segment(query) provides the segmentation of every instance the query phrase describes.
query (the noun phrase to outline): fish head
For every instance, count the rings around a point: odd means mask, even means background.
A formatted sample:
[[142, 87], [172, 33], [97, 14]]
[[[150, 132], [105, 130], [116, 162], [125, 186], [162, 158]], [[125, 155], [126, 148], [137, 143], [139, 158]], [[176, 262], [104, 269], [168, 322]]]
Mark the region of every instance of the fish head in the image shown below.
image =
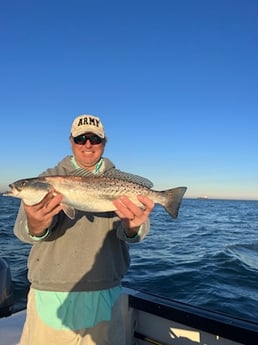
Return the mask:
[[22, 179], [14, 182], [9, 185], [10, 190], [1, 195], [19, 198], [23, 200], [27, 205], [33, 205], [41, 201], [44, 196], [50, 191], [51, 187], [49, 184], [45, 183], [38, 178], [31, 178], [27, 179]]

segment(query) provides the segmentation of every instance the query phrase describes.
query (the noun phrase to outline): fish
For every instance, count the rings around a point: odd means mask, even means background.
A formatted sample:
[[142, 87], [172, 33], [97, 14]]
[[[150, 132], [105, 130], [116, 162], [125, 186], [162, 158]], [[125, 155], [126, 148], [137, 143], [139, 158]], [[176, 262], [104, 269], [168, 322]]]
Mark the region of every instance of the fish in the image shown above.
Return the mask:
[[121, 171], [117, 169], [112, 169], [100, 174], [94, 174], [84, 169], [78, 169], [69, 175], [54, 175], [33, 177], [17, 180], [9, 185], [10, 189], [1, 195], [19, 198], [23, 200], [26, 205], [33, 205], [39, 203], [49, 191], [53, 190], [58, 193], [62, 194], [63, 198], [61, 204], [63, 211], [69, 218], [74, 219], [76, 210], [88, 212], [109, 212], [117, 210], [113, 201], [121, 196], [126, 196], [139, 207], [144, 208], [136, 196], [141, 195], [146, 196], [153, 200], [154, 204], [160, 204], [172, 218], [177, 218], [182, 199], [188, 187], [176, 187], [160, 191], [152, 189], [153, 183], [144, 177]]

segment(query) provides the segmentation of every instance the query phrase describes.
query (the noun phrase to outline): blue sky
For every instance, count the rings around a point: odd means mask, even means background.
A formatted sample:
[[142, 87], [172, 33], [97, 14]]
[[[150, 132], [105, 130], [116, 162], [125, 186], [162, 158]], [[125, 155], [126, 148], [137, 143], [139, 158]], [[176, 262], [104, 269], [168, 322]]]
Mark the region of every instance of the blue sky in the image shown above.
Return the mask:
[[0, 143], [1, 151], [0, 190], [6, 190], [8, 184], [20, 178], [37, 176], [43, 170], [54, 165], [66, 155], [71, 153], [68, 137], [72, 121], [77, 114], [88, 113], [99, 115], [104, 123], [108, 139], [105, 155], [113, 161], [118, 168], [147, 177], [153, 181], [155, 189], [163, 189], [183, 185], [189, 187], [185, 197], [196, 197], [206, 195], [211, 198], [258, 199], [258, 99], [257, 95], [258, 85], [258, 3], [254, 0], [219, 0], [213, 1], [199, 0], [142, 0], [118, 1], [80, 0], [8, 1], [0, 2], [0, 100], [1, 130]]

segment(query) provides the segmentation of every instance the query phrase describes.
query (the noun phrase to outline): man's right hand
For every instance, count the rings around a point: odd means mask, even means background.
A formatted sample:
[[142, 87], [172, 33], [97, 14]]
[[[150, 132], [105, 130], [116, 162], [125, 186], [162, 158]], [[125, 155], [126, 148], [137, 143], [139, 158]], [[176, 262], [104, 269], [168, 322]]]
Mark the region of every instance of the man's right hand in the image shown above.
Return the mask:
[[62, 210], [62, 205], [60, 205], [63, 197], [62, 195], [57, 193], [53, 190], [48, 193], [45, 196], [40, 202], [34, 205], [27, 205], [23, 202], [25, 212], [27, 217], [27, 221], [29, 229], [29, 233], [34, 236], [39, 236], [43, 235], [47, 228], [51, 225], [53, 217], [57, 214]]

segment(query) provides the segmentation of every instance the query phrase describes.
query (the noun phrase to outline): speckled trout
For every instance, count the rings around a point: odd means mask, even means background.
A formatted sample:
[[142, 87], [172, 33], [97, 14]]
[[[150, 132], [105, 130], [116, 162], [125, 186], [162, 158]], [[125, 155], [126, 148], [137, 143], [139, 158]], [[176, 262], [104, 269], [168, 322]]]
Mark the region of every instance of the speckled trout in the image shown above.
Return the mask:
[[155, 203], [162, 205], [173, 219], [177, 217], [181, 202], [187, 188], [185, 187], [179, 187], [161, 191], [151, 189], [153, 185], [151, 181], [143, 177], [123, 172], [116, 169], [112, 169], [102, 174], [97, 175], [87, 172], [83, 169], [78, 169], [71, 175], [64, 176], [60, 175], [48, 176], [42, 176], [19, 180], [9, 185], [10, 189], [2, 195], [19, 198], [23, 200], [26, 205], [33, 205], [39, 203], [48, 192], [53, 189], [58, 193], [63, 194], [62, 204], [63, 210], [68, 217], [72, 219], [75, 217], [75, 209], [90, 212], [104, 212], [113, 211], [116, 209], [112, 201], [123, 195], [127, 197], [138, 206], [143, 207], [137, 198], [138, 195], [143, 195], [149, 197]]

